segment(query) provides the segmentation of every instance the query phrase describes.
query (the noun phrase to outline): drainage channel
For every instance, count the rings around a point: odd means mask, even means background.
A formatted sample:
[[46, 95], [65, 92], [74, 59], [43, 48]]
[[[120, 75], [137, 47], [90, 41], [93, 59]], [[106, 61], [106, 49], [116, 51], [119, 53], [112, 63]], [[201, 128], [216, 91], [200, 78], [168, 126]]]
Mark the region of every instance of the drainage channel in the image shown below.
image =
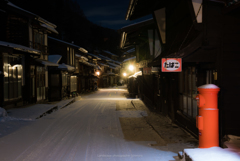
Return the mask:
[[58, 109], [58, 105], [55, 106], [42, 114], [35, 119], [39, 119], [42, 118], [42, 117], [52, 113], [53, 112], [58, 111], [56, 110], [62, 109], [68, 106], [74, 102], [75, 102], [75, 99], [73, 99], [73, 100], [63, 106], [59, 108]]

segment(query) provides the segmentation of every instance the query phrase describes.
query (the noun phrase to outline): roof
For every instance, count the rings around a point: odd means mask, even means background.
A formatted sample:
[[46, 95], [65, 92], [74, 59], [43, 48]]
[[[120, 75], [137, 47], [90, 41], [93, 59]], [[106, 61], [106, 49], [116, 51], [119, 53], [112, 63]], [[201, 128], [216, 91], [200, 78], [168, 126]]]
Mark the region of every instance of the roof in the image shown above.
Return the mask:
[[89, 59], [84, 56], [78, 55], [80, 54], [75, 54], [75, 56], [83, 59], [86, 61], [89, 61], [87, 60]]
[[123, 53], [123, 55], [129, 54], [130, 53], [135, 52], [135, 48], [131, 48], [133, 49], [130, 49]]
[[136, 59], [136, 56], [129, 58], [124, 60], [122, 63], [123, 63], [130, 60]]
[[171, 3], [176, 0], [169, 1], [165, 0], [130, 0], [129, 7], [128, 7], [125, 19], [128, 20], [132, 20], [137, 19], [144, 16], [151, 14], [152, 14], [152, 12], [161, 8], [165, 7], [167, 3]]
[[45, 60], [39, 59], [34, 59], [37, 61], [46, 66], [59, 66], [59, 64], [55, 63]]
[[57, 34], [59, 33], [55, 30], [56, 29], [52, 27], [45, 24], [41, 24], [41, 26], [46, 28], [50, 31], [55, 33]]
[[107, 62], [109, 65], [116, 67], [121, 67], [121, 66], [113, 63]]
[[63, 64], [59, 64], [58, 68], [60, 69], [64, 69], [65, 70], [70, 71], [70, 72], [75, 70], [75, 67], [62, 63]]
[[[129, 40], [132, 36], [132, 38], [139, 37], [139, 32], [145, 29], [145, 28], [149, 28], [150, 27], [155, 26], [154, 20], [151, 18], [152, 19], [148, 19], [144, 21], [138, 22], [140, 23], [135, 23], [131, 25], [126, 26], [118, 30], [120, 33], [121, 31], [120, 45], [120, 47], [121, 49], [125, 48], [129, 48], [130, 45], [131, 49], [133, 45], [134, 47], [134, 44], [129, 44]], [[126, 47], [127, 46], [129, 47]]]
[[8, 42], [2, 41], [0, 41], [0, 46], [3, 46], [15, 49], [16, 50], [17, 50], [30, 53], [40, 55], [41, 51], [31, 48], [21, 45]]
[[119, 56], [112, 53], [110, 51], [102, 50], [104, 52], [113, 56], [119, 57]]
[[154, 24], [154, 22], [153, 18], [149, 18], [151, 19], [148, 19], [135, 23], [125, 26], [120, 29], [120, 31], [126, 30], [130, 28], [136, 29], [136, 27], [140, 27], [145, 26], [150, 24]]
[[109, 65], [98, 62], [99, 65], [109, 67]]
[[86, 54], [94, 57], [98, 59], [96, 60], [100, 60], [102, 59], [98, 56], [91, 53], [88, 53]]
[[7, 5], [22, 11], [35, 17], [36, 20], [39, 21], [41, 26], [49, 30], [50, 31], [55, 33], [58, 34], [58, 33], [55, 29], [57, 26], [54, 24], [46, 20], [35, 14], [31, 12], [21, 8], [10, 2], [7, 2]]
[[98, 55], [103, 58], [105, 60], [111, 61], [116, 63], [121, 64], [121, 62], [113, 60], [107, 57], [100, 54]]
[[78, 48], [80, 51], [84, 51], [84, 49], [87, 53], [87, 50], [86, 50], [83, 48], [79, 46], [72, 43], [67, 42], [59, 39], [48, 36], [48, 38], [62, 43], [67, 44], [74, 47]]
[[48, 55], [48, 59], [50, 62], [57, 63], [58, 64], [62, 57], [61, 55]]

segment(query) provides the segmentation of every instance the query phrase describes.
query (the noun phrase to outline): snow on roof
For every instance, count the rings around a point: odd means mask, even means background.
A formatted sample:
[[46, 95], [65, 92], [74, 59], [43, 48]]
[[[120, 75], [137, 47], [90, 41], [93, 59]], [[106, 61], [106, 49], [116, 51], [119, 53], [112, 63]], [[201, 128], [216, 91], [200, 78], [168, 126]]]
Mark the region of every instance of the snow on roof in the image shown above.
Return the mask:
[[122, 29], [132, 26], [140, 24], [148, 21], [153, 20], [153, 18], [151, 18], [146, 20], [145, 20], [135, 23], [125, 26], [120, 29]]
[[58, 64], [62, 57], [61, 55], [48, 55], [48, 59], [50, 62], [57, 63]]
[[58, 39], [48, 36], [48, 38], [59, 42], [64, 43], [77, 48], [80, 49], [81, 47], [76, 45], [72, 43], [71, 43]]
[[98, 59], [96, 60], [100, 60], [102, 59], [98, 56], [91, 53], [87, 53], [87, 54], [96, 58]]
[[31, 48], [17, 44], [12, 43], [3, 41], [0, 41], [0, 46], [4, 46], [12, 48], [16, 50], [22, 51], [30, 53], [37, 54], [39, 55], [41, 52], [41, 51]]
[[109, 67], [109, 65], [98, 62], [99, 65]]
[[116, 55], [110, 52], [111, 51], [102, 50], [102, 51], [111, 55], [114, 56], [118, 57], [118, 55]]
[[130, 60], [136, 59], [136, 56], [129, 58], [124, 60], [123, 63]]
[[60, 66], [58, 64], [45, 60], [37, 59], [35, 60], [41, 63], [46, 66]]
[[75, 56], [83, 59], [86, 61], [89, 61], [87, 60], [89, 59], [84, 56], [78, 55], [80, 54], [75, 54]]
[[121, 67], [121, 66], [113, 63], [107, 62], [109, 65], [116, 67]]
[[58, 31], [57, 31], [52, 27], [48, 25], [44, 24], [41, 24], [41, 26], [46, 28], [51, 31], [57, 34], [58, 34]]
[[133, 49], [130, 49], [127, 51], [122, 54], [124, 55], [128, 54], [134, 52], [135, 52], [135, 48], [131, 48]]
[[27, 13], [32, 15], [35, 16], [37, 15], [29, 11], [23, 9], [10, 2], [8, 2], [7, 5], [8, 5], [15, 8]]
[[75, 67], [62, 63], [63, 64], [59, 64], [58, 68], [60, 69], [64, 69], [68, 71], [74, 71], [75, 69]]
[[40, 25], [43, 27], [48, 29], [48, 30], [58, 34], [58, 33], [55, 29], [57, 26], [54, 24], [46, 20], [35, 14], [31, 12], [21, 8], [10, 2], [8, 2], [7, 5], [8, 5], [22, 11], [31, 15], [35, 16], [38, 21], [42, 23]]

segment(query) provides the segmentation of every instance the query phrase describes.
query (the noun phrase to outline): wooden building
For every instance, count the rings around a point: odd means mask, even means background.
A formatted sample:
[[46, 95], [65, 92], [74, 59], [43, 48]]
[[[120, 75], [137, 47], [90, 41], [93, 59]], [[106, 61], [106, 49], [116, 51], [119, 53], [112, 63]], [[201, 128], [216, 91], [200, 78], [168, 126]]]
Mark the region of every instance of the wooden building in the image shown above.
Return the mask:
[[[155, 108], [159, 107], [159, 86], [158, 84], [159, 80], [159, 76], [157, 67], [148, 66], [148, 63], [160, 55], [162, 48], [158, 34], [157, 26], [155, 24], [153, 18], [126, 26], [118, 30], [121, 34], [120, 47], [122, 51], [127, 51], [134, 47], [135, 49], [135, 54], [136, 58], [133, 64], [135, 68], [133, 75], [127, 75], [131, 77], [128, 82], [129, 83], [128, 87], [129, 91], [133, 96], [137, 95], [152, 107]], [[131, 72], [127, 69], [130, 64], [126, 62], [123, 64], [123, 68], [127, 73]], [[129, 59], [125, 59], [125, 61], [127, 60]]]
[[[0, 19], [1, 23], [0, 28], [0, 42], [1, 40], [4, 47], [7, 43], [9, 49], [5, 51], [6, 47], [0, 51], [2, 58], [5, 59], [5, 63], [2, 64], [5, 71], [6, 75], [3, 76], [5, 81], [5, 87], [3, 87], [4, 95], [5, 98], [2, 104], [4, 106], [7, 104], [12, 104], [17, 99], [17, 95], [21, 95], [21, 98], [24, 103], [33, 103], [47, 100], [47, 96], [48, 84], [46, 83], [48, 78], [47, 75], [47, 66], [54, 65], [47, 60], [48, 51], [47, 34], [52, 33], [59, 33], [55, 30], [56, 26], [37, 15], [21, 8], [8, 1], [1, 1], [0, 8]], [[15, 56], [21, 54], [20, 58]], [[17, 81], [18, 83], [12, 83]], [[8, 65], [11, 63], [13, 65]], [[17, 76], [19, 80], [17, 80]]]
[[236, 115], [239, 113], [238, 102], [239, 93], [238, 89], [240, 85], [238, 78], [240, 71], [237, 62], [240, 58], [239, 49], [239, 21], [240, 16], [239, 9], [240, 3], [227, 3], [230, 1], [220, 0], [192, 0], [187, 1], [183, 0], [164, 1], [152, 0], [139, 0], [136, 6], [136, 0], [131, 0], [126, 17], [126, 19], [133, 20], [149, 14], [153, 15], [158, 31], [162, 48], [161, 54], [150, 63], [149, 66], [161, 66], [161, 58], [182, 58], [183, 64], [181, 73], [159, 73], [160, 103], [159, 109], [169, 116], [173, 120], [181, 125], [197, 136], [198, 132], [195, 118], [198, 113], [195, 97], [197, 94], [197, 87], [206, 84], [217, 84], [221, 89], [218, 99], [220, 133], [220, 144], [224, 136], [229, 134], [240, 135], [240, 130], [237, 126], [240, 118]]
[[[50, 67], [49, 70], [49, 99], [50, 101], [61, 100], [76, 95], [77, 89], [77, 76], [75, 73], [77, 62], [76, 64], [75, 53], [76, 53], [80, 50], [84, 51], [86, 50], [72, 43], [69, 43], [52, 37], [48, 37], [49, 45], [49, 52], [51, 56], [55, 55], [55, 57], [60, 56], [59, 61], [54, 63], [58, 63], [58, 67]], [[56, 80], [60, 80], [58, 81], [56, 83]]]

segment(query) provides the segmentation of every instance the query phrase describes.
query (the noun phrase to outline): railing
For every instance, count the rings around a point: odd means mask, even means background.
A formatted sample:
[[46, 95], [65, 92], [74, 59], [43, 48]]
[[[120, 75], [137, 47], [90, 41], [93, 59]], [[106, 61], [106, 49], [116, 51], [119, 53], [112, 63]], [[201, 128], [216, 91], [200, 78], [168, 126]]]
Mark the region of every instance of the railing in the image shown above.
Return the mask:
[[30, 48], [31, 48], [41, 51], [43, 55], [47, 55], [49, 52], [48, 53], [48, 49], [49, 51], [48, 46], [38, 43], [30, 41], [29, 42]]

